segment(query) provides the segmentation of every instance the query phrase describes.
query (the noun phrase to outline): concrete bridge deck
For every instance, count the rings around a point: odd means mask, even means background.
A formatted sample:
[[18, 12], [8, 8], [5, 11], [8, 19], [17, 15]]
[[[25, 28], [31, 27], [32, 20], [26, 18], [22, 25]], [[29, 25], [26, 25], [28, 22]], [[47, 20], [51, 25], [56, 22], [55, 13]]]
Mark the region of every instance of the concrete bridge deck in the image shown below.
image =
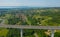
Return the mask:
[[31, 25], [33, 26], [25, 25], [0, 25], [0, 27], [7, 28], [14, 28], [25, 29], [55, 29], [53, 30], [57, 29], [60, 29], [60, 26], [35, 26]]
[[46, 30], [50, 29], [51, 31], [51, 37], [54, 37], [54, 30], [59, 30], [60, 28], [60, 26], [35, 26], [23, 25], [0, 25], [0, 27], [7, 28], [19, 28], [21, 31], [21, 36], [19, 37], [23, 37], [23, 29], [48, 29]]

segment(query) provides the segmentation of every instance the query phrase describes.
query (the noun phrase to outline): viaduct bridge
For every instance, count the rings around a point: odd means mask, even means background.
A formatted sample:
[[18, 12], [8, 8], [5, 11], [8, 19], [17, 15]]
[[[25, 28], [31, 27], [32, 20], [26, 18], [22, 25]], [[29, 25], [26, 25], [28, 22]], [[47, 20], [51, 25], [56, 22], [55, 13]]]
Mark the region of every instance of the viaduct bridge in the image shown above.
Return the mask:
[[35, 26], [23, 25], [0, 25], [0, 27], [7, 28], [17, 28], [21, 29], [21, 36], [19, 37], [23, 37], [23, 29], [46, 29], [49, 30], [47, 29], [51, 30], [51, 37], [54, 37], [54, 30], [59, 30], [60, 28], [60, 26]]

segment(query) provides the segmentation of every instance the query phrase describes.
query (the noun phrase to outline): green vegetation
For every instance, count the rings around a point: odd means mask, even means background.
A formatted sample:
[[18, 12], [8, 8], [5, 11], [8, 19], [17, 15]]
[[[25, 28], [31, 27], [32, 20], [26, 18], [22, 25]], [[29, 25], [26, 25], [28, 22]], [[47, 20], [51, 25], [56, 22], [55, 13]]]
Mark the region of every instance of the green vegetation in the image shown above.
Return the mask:
[[[0, 9], [0, 19], [3, 19], [1, 20], [0, 21], [0, 23], [6, 24], [9, 25], [7, 24], [12, 25], [33, 25], [38, 26], [36, 25], [43, 26], [60, 26], [60, 8], [34, 8], [24, 9], [20, 9], [16, 8], [18, 9]], [[51, 33], [47, 30], [30, 30], [26, 29], [28, 30], [24, 30], [23, 35], [25, 37], [37, 37], [35, 36], [40, 37], [50, 37], [50, 35]], [[18, 29], [10, 29], [0, 28], [0, 37], [20, 37], [20, 30]], [[60, 32], [59, 30], [59, 33], [56, 29], [55, 36], [55, 37], [59, 37], [60, 35], [59, 36]], [[47, 34], [48, 32], [49, 34], [49, 35]]]

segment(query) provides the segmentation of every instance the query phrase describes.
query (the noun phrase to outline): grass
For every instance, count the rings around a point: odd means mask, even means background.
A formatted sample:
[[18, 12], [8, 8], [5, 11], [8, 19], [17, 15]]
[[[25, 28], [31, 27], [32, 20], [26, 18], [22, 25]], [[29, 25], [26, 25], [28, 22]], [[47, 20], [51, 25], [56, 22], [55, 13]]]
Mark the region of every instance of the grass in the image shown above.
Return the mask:
[[9, 31], [8, 29], [3, 28], [1, 29], [0, 30], [0, 36], [2, 36], [6, 37]]

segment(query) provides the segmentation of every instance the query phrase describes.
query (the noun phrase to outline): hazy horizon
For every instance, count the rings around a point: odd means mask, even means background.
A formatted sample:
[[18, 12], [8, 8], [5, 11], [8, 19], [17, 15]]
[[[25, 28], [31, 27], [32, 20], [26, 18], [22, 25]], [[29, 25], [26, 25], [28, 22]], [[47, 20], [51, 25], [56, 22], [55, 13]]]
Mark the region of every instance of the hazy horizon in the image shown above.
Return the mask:
[[34, 7], [60, 7], [60, 0], [0, 0], [0, 7], [10, 7], [17, 6], [15, 7], [21, 6]]

